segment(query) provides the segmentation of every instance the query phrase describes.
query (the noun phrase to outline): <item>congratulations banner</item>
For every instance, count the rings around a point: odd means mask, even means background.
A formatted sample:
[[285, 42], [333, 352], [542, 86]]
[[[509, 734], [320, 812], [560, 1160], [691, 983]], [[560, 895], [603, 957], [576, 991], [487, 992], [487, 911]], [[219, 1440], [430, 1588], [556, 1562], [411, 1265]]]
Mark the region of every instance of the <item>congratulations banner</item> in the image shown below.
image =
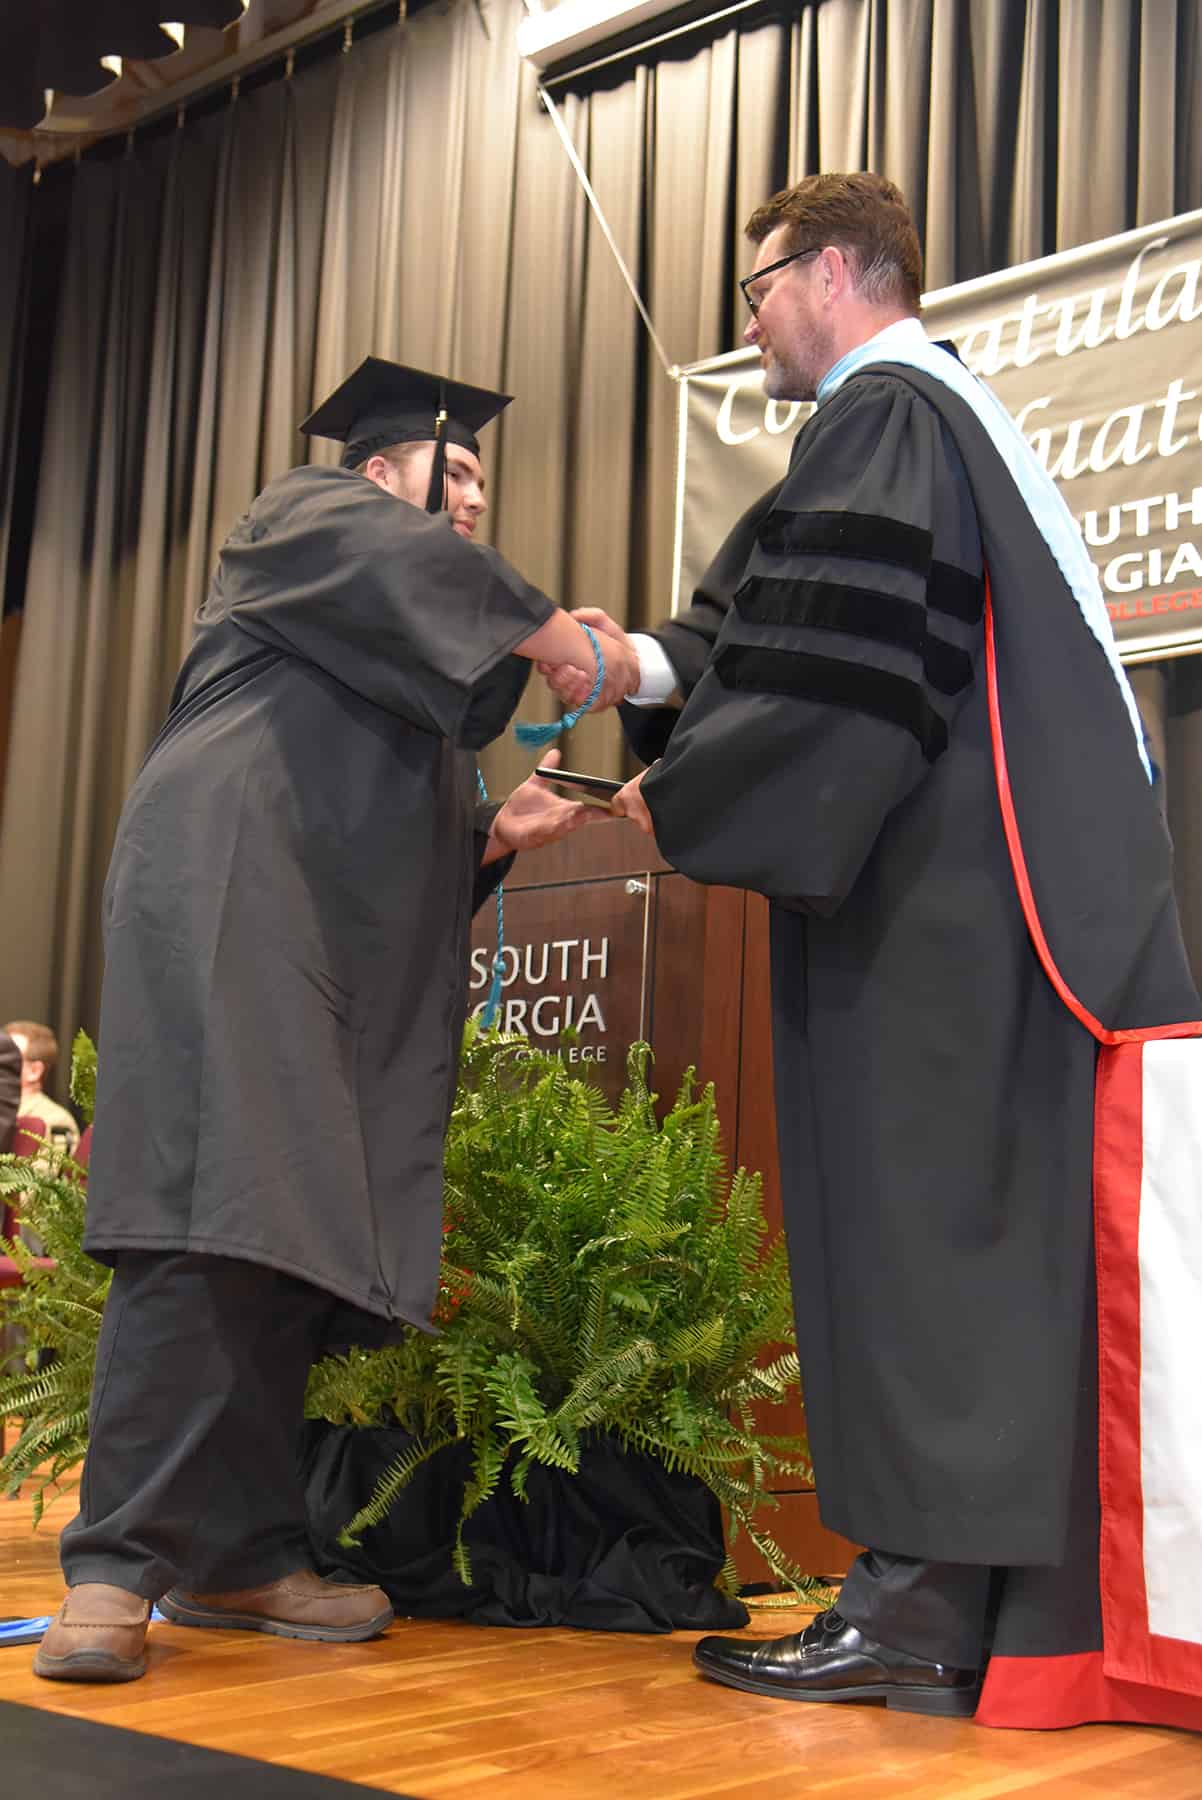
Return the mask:
[[[1202, 212], [1197, 212], [933, 293], [924, 299], [923, 319], [932, 339], [953, 339], [965, 364], [994, 389], [1058, 484], [1077, 520], [1098, 573], [1121, 653], [1130, 661], [1202, 648]], [[734, 519], [785, 472], [791, 440], [813, 407], [765, 399], [756, 352], [747, 349], [681, 370], [674, 610], [687, 605], [692, 590]]]

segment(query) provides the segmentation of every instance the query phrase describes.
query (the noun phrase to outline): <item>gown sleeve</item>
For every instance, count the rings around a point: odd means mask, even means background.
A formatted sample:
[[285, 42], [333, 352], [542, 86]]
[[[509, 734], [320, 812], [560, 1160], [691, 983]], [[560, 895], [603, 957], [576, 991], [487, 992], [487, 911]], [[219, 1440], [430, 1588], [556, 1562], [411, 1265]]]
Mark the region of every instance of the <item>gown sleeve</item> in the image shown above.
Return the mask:
[[889, 814], [923, 781], [947, 748], [949, 727], [972, 687], [982, 639], [983, 587], [980, 541], [968, 483], [955, 447], [930, 403], [898, 377], [869, 372], [847, 382], [803, 429], [789, 474], [756, 528], [754, 547], [708, 666], [642, 789], [662, 852], [679, 870], [701, 881], [746, 887], [798, 908], [831, 915], [848, 894]]
[[213, 586], [199, 622], [228, 615], [249, 637], [309, 661], [371, 702], [467, 748], [478, 748], [503, 730], [524, 688], [530, 665], [510, 652], [552, 615], [554, 603], [527, 582], [494, 550], [459, 538], [445, 514], [429, 515], [349, 471], [304, 466], [267, 488], [225, 543]]
[[494, 893], [496, 889], [508, 876], [516, 859], [516, 853], [511, 853], [485, 865], [483, 859], [487, 849], [492, 825], [504, 802], [491, 801], [476, 807], [474, 826], [474, 846], [476, 867], [473, 886], [472, 909], [474, 915]]
[[[688, 609], [665, 621], [650, 634], [659, 642], [673, 668], [680, 694], [687, 699], [701, 678], [755, 544], [757, 527], [778, 500], [780, 483], [756, 501], [735, 524], [694, 591]], [[678, 706], [642, 707], [624, 705], [619, 709], [622, 727], [632, 750], [647, 764], [662, 755], [680, 715]]]

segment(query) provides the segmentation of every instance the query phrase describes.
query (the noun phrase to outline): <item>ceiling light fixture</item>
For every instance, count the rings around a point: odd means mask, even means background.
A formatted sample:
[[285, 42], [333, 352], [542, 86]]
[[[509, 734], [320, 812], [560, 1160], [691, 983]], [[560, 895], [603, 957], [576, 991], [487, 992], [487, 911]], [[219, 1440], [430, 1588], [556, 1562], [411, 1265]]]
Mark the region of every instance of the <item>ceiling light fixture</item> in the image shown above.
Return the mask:
[[530, 11], [517, 27], [518, 54], [540, 71], [622, 32], [629, 31], [681, 5], [678, 0], [616, 0], [561, 0], [560, 4], [541, 11]]

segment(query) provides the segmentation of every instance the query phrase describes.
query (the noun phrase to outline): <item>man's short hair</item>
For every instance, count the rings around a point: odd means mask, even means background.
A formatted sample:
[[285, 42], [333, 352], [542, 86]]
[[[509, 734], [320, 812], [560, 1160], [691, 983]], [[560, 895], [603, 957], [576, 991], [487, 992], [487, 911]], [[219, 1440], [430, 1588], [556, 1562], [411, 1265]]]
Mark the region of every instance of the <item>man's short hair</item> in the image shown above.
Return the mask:
[[43, 1062], [47, 1074], [53, 1068], [58, 1058], [59, 1048], [57, 1038], [51, 1028], [38, 1022], [17, 1020], [2, 1027], [10, 1037], [20, 1036], [26, 1041], [25, 1060]]
[[855, 285], [864, 298], [875, 304], [897, 304], [918, 313], [921, 307], [922, 255], [917, 234], [902, 194], [893, 183], [873, 172], [817, 174], [777, 193], [752, 213], [745, 232], [757, 245], [780, 226], [788, 226], [786, 241], [793, 250], [815, 249], [830, 245], [841, 249], [852, 264]]
[[354, 472], [364, 474], [368, 463], [375, 455], [384, 458], [398, 473], [402, 473], [407, 465], [429, 440], [404, 441], [374, 450], [371, 455], [355, 466]]

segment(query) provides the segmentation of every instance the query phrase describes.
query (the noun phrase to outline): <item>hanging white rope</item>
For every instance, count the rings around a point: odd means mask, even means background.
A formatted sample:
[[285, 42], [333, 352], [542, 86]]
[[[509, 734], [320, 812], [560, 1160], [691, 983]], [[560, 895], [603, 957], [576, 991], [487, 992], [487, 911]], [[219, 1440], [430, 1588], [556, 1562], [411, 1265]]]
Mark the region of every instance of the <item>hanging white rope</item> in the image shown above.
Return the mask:
[[570, 163], [577, 177], [599, 227], [606, 240], [663, 367], [670, 379], [679, 379], [679, 367], [671, 362], [660, 340], [634, 280], [611, 231], [597, 197], [554, 102], [540, 81], [536, 90], [552, 120]]

